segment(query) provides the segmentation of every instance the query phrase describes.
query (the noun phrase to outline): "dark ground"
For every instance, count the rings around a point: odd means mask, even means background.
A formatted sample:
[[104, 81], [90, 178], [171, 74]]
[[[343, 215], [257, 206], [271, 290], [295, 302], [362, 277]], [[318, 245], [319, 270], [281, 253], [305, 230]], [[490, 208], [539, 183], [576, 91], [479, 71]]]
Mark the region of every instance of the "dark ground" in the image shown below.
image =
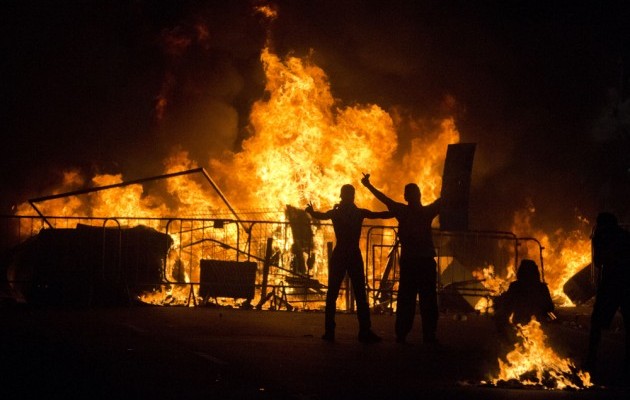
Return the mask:
[[[440, 347], [431, 347], [421, 344], [419, 326], [415, 326], [408, 345], [395, 344], [393, 333], [394, 316], [373, 315], [373, 328], [385, 340], [380, 344], [364, 345], [356, 340], [357, 321], [353, 314], [338, 314], [337, 342], [331, 344], [321, 340], [323, 317], [321, 312], [262, 311], [203, 307], [194, 308], [139, 306], [112, 309], [63, 309], [0, 305], [1, 399], [51, 398], [216, 399], [395, 399], [399, 398], [448, 399], [628, 399], [628, 376], [617, 370], [623, 363], [623, 331], [616, 328], [604, 335], [601, 364], [597, 390], [567, 391], [486, 387], [479, 383], [498, 369], [497, 358], [509, 350], [497, 344], [492, 322], [487, 316], [442, 314], [439, 323]], [[560, 321], [546, 328], [550, 343], [560, 355], [570, 357], [579, 365], [587, 340], [588, 309], [571, 308], [559, 310]]]

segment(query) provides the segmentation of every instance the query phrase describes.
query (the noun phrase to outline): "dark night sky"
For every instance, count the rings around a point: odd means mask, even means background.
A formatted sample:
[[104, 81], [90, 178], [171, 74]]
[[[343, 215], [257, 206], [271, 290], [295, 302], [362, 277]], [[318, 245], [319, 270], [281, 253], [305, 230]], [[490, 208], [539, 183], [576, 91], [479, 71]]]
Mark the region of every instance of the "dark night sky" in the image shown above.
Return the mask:
[[[473, 227], [505, 229], [504, 223], [529, 197], [537, 207], [539, 218], [561, 224], [574, 219], [576, 210], [590, 217], [612, 193], [619, 198], [627, 191], [628, 147], [613, 123], [628, 114], [628, 96], [630, 69], [630, 6], [627, 1], [357, 1], [278, 1], [279, 15], [272, 32], [275, 50], [282, 55], [292, 51], [301, 56], [314, 49], [314, 61], [328, 73], [334, 96], [345, 103], [375, 103], [386, 109], [399, 106], [420, 117], [443, 115], [444, 97], [453, 96], [458, 106], [451, 110], [464, 142], [477, 142], [471, 205]], [[266, 37], [259, 17], [251, 12], [251, 1], [89, 1], [41, 2], [8, 0], [0, 5], [2, 128], [2, 213], [9, 213], [11, 204], [49, 193], [64, 168], [79, 167], [90, 173], [122, 173], [127, 180], [162, 173], [161, 161], [173, 145], [189, 148], [202, 165], [209, 156], [226, 148], [236, 148], [245, 135], [250, 104], [262, 96], [263, 76], [258, 55]], [[209, 39], [195, 43], [183, 57], [176, 57], [166, 51], [163, 39], [166, 33], [184, 36], [200, 21], [209, 28]], [[165, 87], [166, 77], [170, 77], [168, 117], [158, 125], [154, 111], [156, 98]], [[623, 216], [630, 217], [625, 207], [610, 205]], [[625, 100], [625, 108], [615, 113], [613, 105]], [[209, 147], [194, 146], [202, 137]]]

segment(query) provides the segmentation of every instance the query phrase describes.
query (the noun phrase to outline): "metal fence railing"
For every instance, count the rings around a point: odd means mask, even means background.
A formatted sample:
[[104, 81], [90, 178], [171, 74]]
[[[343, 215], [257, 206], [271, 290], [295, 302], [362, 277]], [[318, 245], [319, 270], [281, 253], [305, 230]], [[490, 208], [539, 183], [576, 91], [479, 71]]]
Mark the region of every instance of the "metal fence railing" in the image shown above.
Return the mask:
[[[104, 302], [103, 296], [164, 305], [205, 305], [210, 304], [255, 307], [262, 309], [323, 309], [328, 275], [328, 259], [335, 239], [331, 223], [309, 222], [300, 227], [293, 221], [242, 220], [219, 218], [150, 218], [116, 217], [101, 218], [40, 216], [1, 216], [0, 225], [0, 295], [24, 300], [77, 299], [88, 304]], [[478, 231], [450, 232], [433, 230], [438, 268], [438, 290], [447, 295], [456, 294], [470, 300], [490, 295], [491, 291], [484, 285], [483, 271], [491, 269], [494, 275], [508, 278], [518, 263], [521, 246], [533, 246], [539, 250], [538, 262], [544, 276], [541, 244], [534, 238], [519, 238], [509, 232]], [[361, 248], [365, 262], [366, 285], [370, 304], [376, 311], [389, 312], [394, 311], [398, 282], [398, 261], [397, 230], [395, 226], [364, 225], [361, 236]], [[207, 283], [202, 275], [202, 260], [256, 263], [255, 280], [251, 282], [255, 290], [253, 298], [210, 298], [199, 291], [200, 286]], [[342, 287], [337, 305], [340, 310], [353, 311], [353, 294], [347, 281]], [[53, 286], [58, 293], [50, 294]]]

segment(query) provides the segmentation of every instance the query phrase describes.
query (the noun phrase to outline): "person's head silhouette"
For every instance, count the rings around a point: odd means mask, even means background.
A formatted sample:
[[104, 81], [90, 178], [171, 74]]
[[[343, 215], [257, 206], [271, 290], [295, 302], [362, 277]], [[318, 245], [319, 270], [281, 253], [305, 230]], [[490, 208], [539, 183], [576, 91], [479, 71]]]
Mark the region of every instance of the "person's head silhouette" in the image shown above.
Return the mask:
[[406, 200], [408, 204], [419, 204], [421, 199], [421, 193], [419, 188], [417, 184], [413, 183], [410, 183], [405, 186], [404, 191], [404, 196], [405, 202]]
[[523, 259], [520, 263], [516, 276], [517, 280], [531, 283], [536, 282], [540, 282], [541, 278], [539, 270], [537, 264], [533, 260], [529, 259]]
[[609, 212], [600, 212], [597, 217], [596, 222], [597, 227], [600, 228], [610, 228], [618, 226], [618, 222], [617, 217], [613, 214]]
[[340, 196], [342, 202], [345, 203], [353, 203], [355, 198], [355, 189], [352, 185], [348, 184], [346, 184], [341, 187]]

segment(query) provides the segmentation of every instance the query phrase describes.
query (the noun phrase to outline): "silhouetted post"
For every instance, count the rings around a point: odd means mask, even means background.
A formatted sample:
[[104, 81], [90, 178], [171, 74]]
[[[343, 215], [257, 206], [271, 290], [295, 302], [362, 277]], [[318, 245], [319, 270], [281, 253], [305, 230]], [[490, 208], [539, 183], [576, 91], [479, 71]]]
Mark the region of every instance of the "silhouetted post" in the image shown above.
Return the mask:
[[471, 181], [472, 167], [476, 144], [471, 143], [448, 144], [442, 179], [441, 197], [442, 201], [440, 212], [440, 230], [463, 231], [468, 229], [468, 217], [469, 195]]
[[261, 296], [259, 302], [256, 307], [259, 311], [262, 307], [262, 306], [267, 299], [267, 292], [268, 278], [271, 261], [272, 255], [272, 250], [273, 252], [272, 246], [273, 238], [267, 238], [267, 244], [266, 248], [265, 257], [263, 264], [261, 291]]

